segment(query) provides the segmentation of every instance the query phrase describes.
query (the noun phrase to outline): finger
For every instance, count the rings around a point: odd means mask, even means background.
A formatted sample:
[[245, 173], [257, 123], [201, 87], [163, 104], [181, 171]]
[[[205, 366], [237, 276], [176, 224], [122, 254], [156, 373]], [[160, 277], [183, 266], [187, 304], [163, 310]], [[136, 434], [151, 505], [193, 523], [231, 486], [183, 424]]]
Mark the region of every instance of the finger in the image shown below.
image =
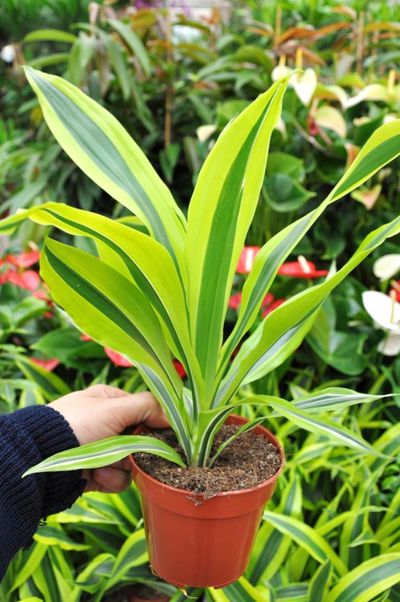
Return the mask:
[[130, 461], [128, 457], [127, 457], [123, 459], [110, 465], [111, 468], [113, 468], [130, 473], [131, 471], [131, 465]]
[[98, 398], [102, 398], [106, 399], [108, 398], [125, 397], [127, 396], [127, 392], [123, 390], [113, 386], [102, 384], [98, 384], [87, 388], [83, 391], [86, 397]]
[[169, 426], [168, 420], [161, 407], [151, 393], [147, 392], [143, 392], [121, 397], [114, 400], [113, 409], [118, 414], [124, 429], [130, 426], [142, 423], [155, 428], [164, 428]]
[[129, 473], [125, 471], [109, 467], [94, 469], [89, 486], [96, 488], [94, 490], [112, 493], [116, 493], [124, 491], [131, 484], [131, 478]]

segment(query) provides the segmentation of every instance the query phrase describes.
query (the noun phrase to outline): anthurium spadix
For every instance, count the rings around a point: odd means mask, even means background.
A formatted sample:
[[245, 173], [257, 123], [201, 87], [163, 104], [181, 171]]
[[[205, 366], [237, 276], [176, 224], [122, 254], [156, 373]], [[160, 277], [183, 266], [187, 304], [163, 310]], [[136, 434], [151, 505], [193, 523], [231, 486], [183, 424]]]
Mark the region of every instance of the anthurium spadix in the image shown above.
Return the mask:
[[[92, 467], [141, 449], [169, 458], [173, 462], [204, 466], [209, 463], [212, 440], [229, 413], [248, 402], [259, 408], [269, 407], [273, 416], [282, 416], [299, 426], [352, 449], [356, 453], [374, 453], [371, 447], [357, 434], [325, 418], [325, 413], [350, 404], [370, 401], [369, 397], [346, 390], [326, 390], [294, 402], [264, 395], [241, 398], [240, 387], [273, 370], [295, 351], [317, 318], [319, 309], [329, 294], [366, 257], [386, 239], [400, 233], [400, 217], [368, 234], [346, 263], [314, 284], [277, 307], [250, 333], [272, 284], [281, 267], [327, 206], [355, 190], [383, 166], [400, 154], [400, 121], [393, 121], [376, 130], [326, 199], [321, 204], [270, 239], [255, 256], [243, 290], [237, 322], [230, 336], [223, 341], [223, 326], [231, 294], [234, 275], [259, 198], [264, 178], [271, 135], [281, 118], [282, 103], [289, 76], [277, 81], [225, 127], [201, 168], [186, 218], [138, 145], [112, 115], [78, 89], [61, 78], [27, 68], [27, 76], [37, 96], [47, 123], [63, 150], [96, 183], [145, 223], [148, 233], [139, 232], [127, 223], [55, 202], [26, 209], [0, 222], [0, 233], [10, 234], [27, 219], [71, 235], [90, 238], [97, 250], [96, 256], [46, 237], [41, 256], [41, 272], [56, 303], [69, 314], [79, 329], [104, 346], [111, 348], [133, 363], [164, 409], [182, 447], [181, 459], [166, 445], [139, 436], [114, 438], [53, 457], [31, 470], [36, 471]], [[187, 375], [186, 387], [177, 375], [172, 361], [180, 361]], [[241, 344], [240, 350], [231, 362], [232, 354]]]

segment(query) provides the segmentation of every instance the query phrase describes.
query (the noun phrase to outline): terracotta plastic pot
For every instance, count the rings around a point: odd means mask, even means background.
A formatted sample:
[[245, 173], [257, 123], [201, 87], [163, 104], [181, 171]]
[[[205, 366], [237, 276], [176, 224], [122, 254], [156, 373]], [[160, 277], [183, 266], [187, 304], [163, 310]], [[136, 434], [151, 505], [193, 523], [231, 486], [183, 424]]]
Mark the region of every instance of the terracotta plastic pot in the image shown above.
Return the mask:
[[[196, 494], [161, 483], [143, 471], [131, 456], [133, 476], [141, 494], [144, 520], [151, 564], [154, 572], [162, 579], [179, 587], [210, 587], [221, 588], [237, 580], [245, 571], [265, 504], [271, 497], [285, 460], [283, 449], [275, 437], [265, 427], [257, 426], [254, 430], [256, 434], [261, 434], [279, 449], [282, 461], [281, 466], [275, 475], [253, 488], [235, 491], [223, 492], [210, 499], [204, 499], [204, 494]], [[245, 418], [233, 415], [227, 419], [226, 424], [242, 424], [246, 422]], [[141, 427], [134, 433], [143, 432], [148, 429]]]

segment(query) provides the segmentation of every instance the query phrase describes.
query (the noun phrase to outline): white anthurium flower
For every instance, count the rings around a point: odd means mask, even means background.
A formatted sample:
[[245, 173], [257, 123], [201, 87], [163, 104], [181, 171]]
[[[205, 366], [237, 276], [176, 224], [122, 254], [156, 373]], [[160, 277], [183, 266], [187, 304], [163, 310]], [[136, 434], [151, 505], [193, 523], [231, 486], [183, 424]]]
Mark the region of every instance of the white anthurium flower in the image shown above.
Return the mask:
[[13, 63], [16, 57], [15, 47], [11, 44], [10, 44], [3, 46], [3, 47], [0, 51], [0, 58], [5, 62], [9, 64]]
[[271, 74], [272, 81], [276, 81], [281, 78], [285, 77], [291, 74], [293, 71], [292, 69], [283, 64], [278, 64], [273, 70]]
[[309, 104], [313, 96], [317, 86], [317, 77], [315, 72], [312, 68], [308, 68], [303, 72], [295, 73], [292, 78], [291, 82], [296, 94], [302, 103], [306, 106]]
[[378, 350], [385, 355], [390, 356], [397, 355], [400, 351], [400, 304], [393, 297], [377, 291], [365, 291], [362, 296], [363, 305], [368, 314], [372, 317], [376, 326], [386, 331], [388, 336], [378, 345]]
[[384, 355], [389, 356], [394, 356], [400, 354], [400, 334], [390, 333], [378, 346], [378, 351]]
[[207, 124], [205, 125], [199, 126], [196, 131], [198, 139], [200, 142], [204, 142], [215, 132], [217, 128], [216, 125]]
[[289, 82], [289, 87], [293, 88], [300, 101], [306, 106], [310, 103], [315, 91], [317, 87], [317, 77], [314, 69], [308, 68], [303, 71], [296, 71], [280, 63], [273, 70], [271, 74], [272, 81], [276, 81], [281, 78], [293, 74]]
[[376, 260], [373, 266], [373, 272], [376, 277], [383, 281], [387, 280], [393, 277], [396, 273], [400, 271], [400, 254], [388, 254], [383, 256]]

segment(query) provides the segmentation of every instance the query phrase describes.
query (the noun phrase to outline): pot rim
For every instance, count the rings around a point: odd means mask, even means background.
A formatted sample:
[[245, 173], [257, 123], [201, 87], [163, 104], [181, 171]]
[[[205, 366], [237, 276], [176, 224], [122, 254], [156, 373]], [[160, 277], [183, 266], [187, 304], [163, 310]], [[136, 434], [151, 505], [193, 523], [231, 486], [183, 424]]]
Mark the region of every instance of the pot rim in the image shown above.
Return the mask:
[[[162, 482], [145, 472], [137, 463], [134, 458], [134, 454], [130, 454], [129, 458], [137, 472], [139, 472], [142, 476], [165, 490], [185, 494], [185, 496], [206, 502], [220, 498], [244, 495], [257, 491], [276, 481], [283, 469], [286, 462], [285, 454], [281, 444], [274, 434], [262, 425], [258, 425], [254, 428], [254, 432], [261, 431], [268, 434], [268, 439], [278, 449], [281, 459], [281, 463], [279, 468], [272, 476], [253, 487], [237, 490], [232, 490], [220, 492], [209, 498], [205, 498], [204, 493], [195, 492], [188, 490], [175, 487]], [[250, 419], [234, 414], [230, 414], [227, 419], [232, 417], [242, 419], [245, 423]], [[134, 434], [138, 434], [138, 431], [142, 429], [144, 425], [139, 425], [134, 429]], [[151, 430], [146, 425], [146, 429]]]

